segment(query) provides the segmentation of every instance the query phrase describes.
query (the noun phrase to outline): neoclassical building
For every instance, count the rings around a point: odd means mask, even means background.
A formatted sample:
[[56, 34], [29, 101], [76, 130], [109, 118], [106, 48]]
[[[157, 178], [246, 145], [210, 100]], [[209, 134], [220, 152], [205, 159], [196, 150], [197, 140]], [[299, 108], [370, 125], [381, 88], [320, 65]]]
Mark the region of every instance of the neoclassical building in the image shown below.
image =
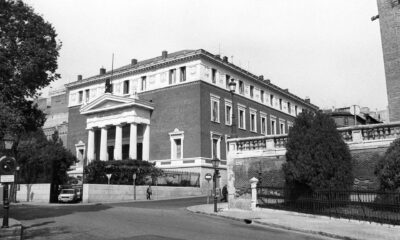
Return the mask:
[[[99, 74], [88, 78], [83, 78], [79, 75], [77, 81], [66, 85], [68, 100], [68, 148], [77, 154], [82, 163], [100, 160], [140, 159], [155, 162], [158, 167], [199, 172], [203, 174], [211, 171], [211, 159], [216, 156], [222, 160], [221, 170], [226, 167], [226, 139], [234, 135], [240, 137], [283, 134], [289, 131], [297, 114], [305, 109], [314, 110], [319, 109], [307, 99], [303, 99], [273, 84], [262, 76], [257, 76], [229, 62], [227, 57], [221, 57], [200, 49], [198, 50], [186, 50], [170, 53], [163, 51], [161, 56], [141, 61], [132, 58], [131, 64], [109, 71], [101, 68]], [[237, 84], [234, 95], [229, 90], [229, 83], [232, 79]], [[106, 84], [109, 90], [106, 94]]]

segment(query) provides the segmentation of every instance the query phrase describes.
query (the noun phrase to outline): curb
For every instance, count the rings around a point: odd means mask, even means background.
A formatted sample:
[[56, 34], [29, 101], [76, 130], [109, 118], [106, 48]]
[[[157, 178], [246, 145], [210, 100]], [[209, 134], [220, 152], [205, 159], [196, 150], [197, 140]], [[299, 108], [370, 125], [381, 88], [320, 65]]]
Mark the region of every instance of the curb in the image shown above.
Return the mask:
[[9, 228], [0, 228], [0, 233], [1, 239], [13, 240], [16, 239], [22, 239], [23, 233], [23, 228], [22, 224], [18, 221], [14, 219], [9, 219], [12, 224], [10, 224]]
[[83, 202], [77, 203], [56, 203], [36, 202], [24, 202], [12, 203], [12, 205], [17, 206], [24, 206], [22, 205], [31, 206], [46, 206], [50, 207], [71, 206], [82, 206], [103, 205], [110, 204], [129, 203], [150, 202], [166, 201], [171, 200], [175, 200], [193, 198], [198, 198], [207, 197], [206, 195], [203, 195], [199, 196], [193, 196], [174, 198], [159, 199], [145, 200], [130, 200], [126, 201], [106, 202], [97, 202], [81, 203]]
[[345, 236], [334, 234], [319, 231], [307, 230], [296, 228], [288, 227], [288, 226], [270, 223], [263, 222], [256, 219], [245, 219], [237, 217], [228, 216], [217, 214], [219, 213], [207, 212], [203, 212], [199, 210], [195, 210], [189, 209], [192, 207], [187, 207], [186, 210], [191, 211], [189, 212], [200, 214], [219, 217], [233, 220], [242, 222], [246, 220], [250, 220], [254, 223], [271, 227], [276, 228], [288, 230], [297, 232], [310, 234], [317, 235], [334, 238], [338, 239], [351, 240], [362, 240], [362, 239]]

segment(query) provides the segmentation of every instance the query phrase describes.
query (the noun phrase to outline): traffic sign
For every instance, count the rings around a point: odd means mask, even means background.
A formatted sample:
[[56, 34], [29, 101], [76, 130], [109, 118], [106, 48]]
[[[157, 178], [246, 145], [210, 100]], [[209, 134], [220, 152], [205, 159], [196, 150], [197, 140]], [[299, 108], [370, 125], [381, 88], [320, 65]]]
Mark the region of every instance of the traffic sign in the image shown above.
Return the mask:
[[14, 158], [12, 157], [4, 156], [0, 158], [0, 175], [9, 175], [13, 174], [16, 168], [16, 162]]
[[212, 175], [209, 173], [208, 172], [205, 176], [205, 180], [210, 181], [212, 179]]
[[14, 175], [1, 175], [0, 178], [0, 182], [3, 183], [9, 183], [14, 182]]

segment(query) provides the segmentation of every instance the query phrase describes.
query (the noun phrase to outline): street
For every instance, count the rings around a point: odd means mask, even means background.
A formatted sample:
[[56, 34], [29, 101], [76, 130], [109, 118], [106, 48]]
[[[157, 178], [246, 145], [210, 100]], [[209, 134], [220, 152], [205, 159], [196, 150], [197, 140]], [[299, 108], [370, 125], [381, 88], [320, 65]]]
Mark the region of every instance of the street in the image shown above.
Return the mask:
[[253, 224], [249, 225], [243, 222], [222, 218], [196, 214], [186, 211], [187, 206], [197, 205], [206, 203], [205, 198], [191, 198], [186, 199], [129, 203], [86, 205], [41, 205], [13, 205], [10, 212], [10, 216], [20, 221], [24, 226], [24, 239], [138, 239], [158, 240], [189, 239], [198, 240], [211, 239], [312, 239], [329, 239], [323, 237], [310, 235]]

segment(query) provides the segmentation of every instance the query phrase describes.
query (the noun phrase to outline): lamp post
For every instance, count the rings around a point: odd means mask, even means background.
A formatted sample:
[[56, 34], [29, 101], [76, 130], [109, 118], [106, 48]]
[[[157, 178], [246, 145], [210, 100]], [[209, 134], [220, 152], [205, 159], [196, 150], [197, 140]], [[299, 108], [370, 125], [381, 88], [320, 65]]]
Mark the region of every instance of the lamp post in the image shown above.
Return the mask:
[[216, 157], [211, 160], [212, 161], [212, 165], [214, 169], [213, 183], [214, 201], [214, 212], [217, 212], [217, 201], [216, 186], [217, 180], [219, 173], [218, 166], [219, 168], [220, 160]]
[[235, 102], [234, 101], [234, 95], [236, 88], [236, 83], [234, 79], [232, 78], [228, 85], [230, 90], [232, 103], [232, 110], [231, 127], [231, 138], [237, 138], [237, 131], [236, 124], [235, 109], [236, 109], [234, 106]]
[[[8, 193], [9, 195], [8, 186], [8, 182], [4, 182], [3, 185], [3, 201], [4, 215], [3, 219], [2, 228], [8, 228], [9, 226], [9, 200]], [[1, 175], [7, 175], [14, 171], [15, 166], [15, 162], [14, 158], [3, 156], [1, 159], [0, 163], [1, 167], [0, 172]], [[7, 151], [11, 150], [14, 143], [14, 140], [11, 135], [5, 134], [2, 140], [1, 141], [1, 145], [3, 149]]]

